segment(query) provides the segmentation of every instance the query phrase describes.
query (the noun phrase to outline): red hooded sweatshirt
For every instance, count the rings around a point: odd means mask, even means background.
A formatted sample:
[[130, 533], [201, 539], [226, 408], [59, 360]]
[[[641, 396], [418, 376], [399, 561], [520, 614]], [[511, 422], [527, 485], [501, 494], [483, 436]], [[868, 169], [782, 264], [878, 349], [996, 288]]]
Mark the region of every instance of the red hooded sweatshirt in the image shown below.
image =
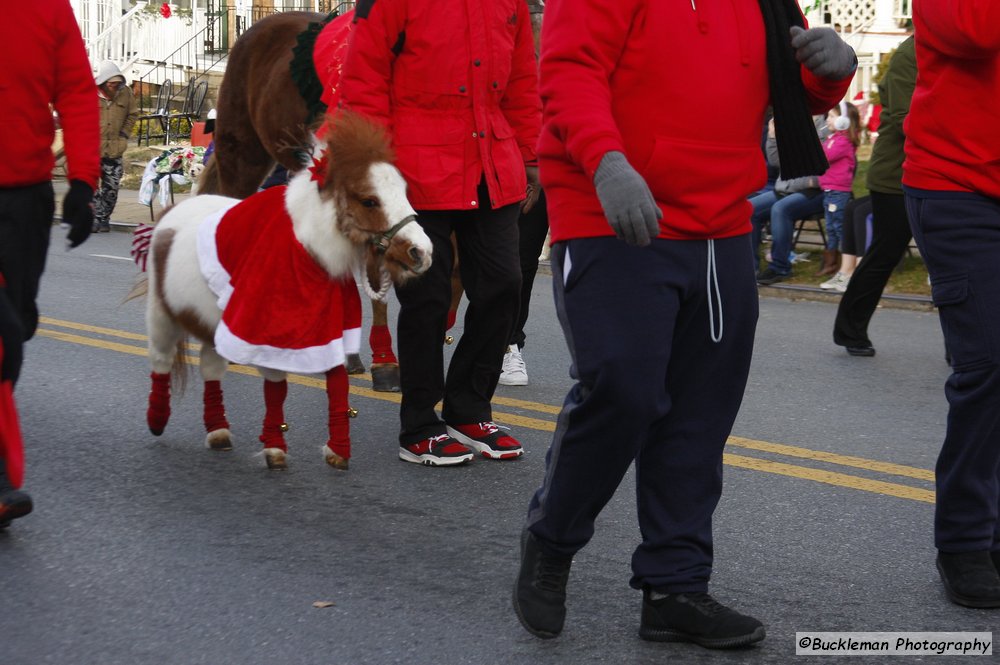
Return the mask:
[[903, 182], [906, 186], [925, 190], [977, 192], [1000, 200], [1000, 3], [995, 0], [924, 0], [913, 5], [917, 78], [909, 113], [904, 124], [906, 136]]
[[[757, 0], [549, 0], [545, 7], [540, 66], [540, 88], [543, 104], [543, 127], [539, 142], [539, 167], [548, 202], [552, 240], [613, 235], [596, 194], [592, 179], [604, 153], [619, 150], [645, 179], [663, 212], [660, 237], [680, 239], [722, 238], [751, 232], [751, 207], [746, 198], [767, 181], [760, 140], [769, 94], [764, 25]], [[844, 96], [852, 78], [836, 81], [820, 79], [801, 69], [811, 113], [824, 113]]]
[[100, 175], [100, 131], [98, 106], [94, 103], [95, 85], [90, 65], [74, 14], [67, 0], [44, 0], [14, 1], [0, 1], [0, 100], [0, 144], [4, 153], [0, 163], [0, 187], [24, 186], [51, 180], [55, 126], [50, 105], [58, 112], [62, 127], [69, 180], [80, 180], [95, 188]]

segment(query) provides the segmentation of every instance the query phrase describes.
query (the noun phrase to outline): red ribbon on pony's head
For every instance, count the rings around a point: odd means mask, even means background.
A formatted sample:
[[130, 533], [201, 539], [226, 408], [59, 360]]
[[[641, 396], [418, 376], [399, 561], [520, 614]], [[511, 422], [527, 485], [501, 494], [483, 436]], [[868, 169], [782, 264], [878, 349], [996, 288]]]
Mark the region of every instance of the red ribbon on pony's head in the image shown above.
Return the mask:
[[329, 153], [325, 148], [321, 153], [319, 158], [314, 160], [313, 164], [308, 168], [311, 173], [311, 180], [318, 183], [321, 187], [325, 183], [325, 179], [329, 166]]

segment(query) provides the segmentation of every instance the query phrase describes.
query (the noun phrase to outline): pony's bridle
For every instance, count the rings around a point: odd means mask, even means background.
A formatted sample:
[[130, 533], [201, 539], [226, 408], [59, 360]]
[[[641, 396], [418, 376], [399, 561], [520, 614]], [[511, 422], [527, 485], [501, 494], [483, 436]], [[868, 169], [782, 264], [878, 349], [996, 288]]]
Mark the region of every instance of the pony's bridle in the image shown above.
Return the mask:
[[416, 214], [410, 214], [405, 217], [383, 233], [379, 234], [378, 232], [363, 230], [371, 234], [368, 242], [372, 244], [378, 254], [384, 254], [387, 252], [392, 239], [407, 224], [416, 220]]

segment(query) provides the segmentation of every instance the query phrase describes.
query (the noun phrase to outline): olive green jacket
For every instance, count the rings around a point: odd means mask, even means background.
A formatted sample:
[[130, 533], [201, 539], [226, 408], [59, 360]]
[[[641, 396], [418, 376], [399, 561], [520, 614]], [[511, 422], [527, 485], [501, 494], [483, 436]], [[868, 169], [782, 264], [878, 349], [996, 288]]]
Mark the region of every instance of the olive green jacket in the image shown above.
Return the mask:
[[878, 87], [882, 106], [878, 135], [873, 148], [867, 178], [867, 185], [870, 190], [881, 193], [902, 195], [902, 170], [905, 136], [902, 126], [909, 110], [917, 73], [917, 66], [914, 48], [914, 40], [912, 35], [898, 46]]
[[126, 150], [131, 133], [139, 114], [139, 109], [136, 100], [131, 91], [123, 85], [118, 91], [114, 99], [108, 100], [98, 93], [98, 102], [100, 110], [101, 140], [101, 158], [120, 158]]

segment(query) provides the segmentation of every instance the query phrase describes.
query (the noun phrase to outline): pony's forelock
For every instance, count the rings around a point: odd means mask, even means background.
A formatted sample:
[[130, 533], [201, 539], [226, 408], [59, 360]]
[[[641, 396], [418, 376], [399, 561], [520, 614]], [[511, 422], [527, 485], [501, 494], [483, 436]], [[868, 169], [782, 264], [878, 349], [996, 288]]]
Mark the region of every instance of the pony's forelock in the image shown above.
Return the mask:
[[328, 131], [325, 138], [328, 161], [324, 189], [330, 189], [336, 186], [335, 181], [358, 182], [366, 178], [370, 167], [373, 163], [384, 162], [392, 163], [394, 159], [387, 132], [382, 126], [357, 113], [339, 109], [328, 120]]

